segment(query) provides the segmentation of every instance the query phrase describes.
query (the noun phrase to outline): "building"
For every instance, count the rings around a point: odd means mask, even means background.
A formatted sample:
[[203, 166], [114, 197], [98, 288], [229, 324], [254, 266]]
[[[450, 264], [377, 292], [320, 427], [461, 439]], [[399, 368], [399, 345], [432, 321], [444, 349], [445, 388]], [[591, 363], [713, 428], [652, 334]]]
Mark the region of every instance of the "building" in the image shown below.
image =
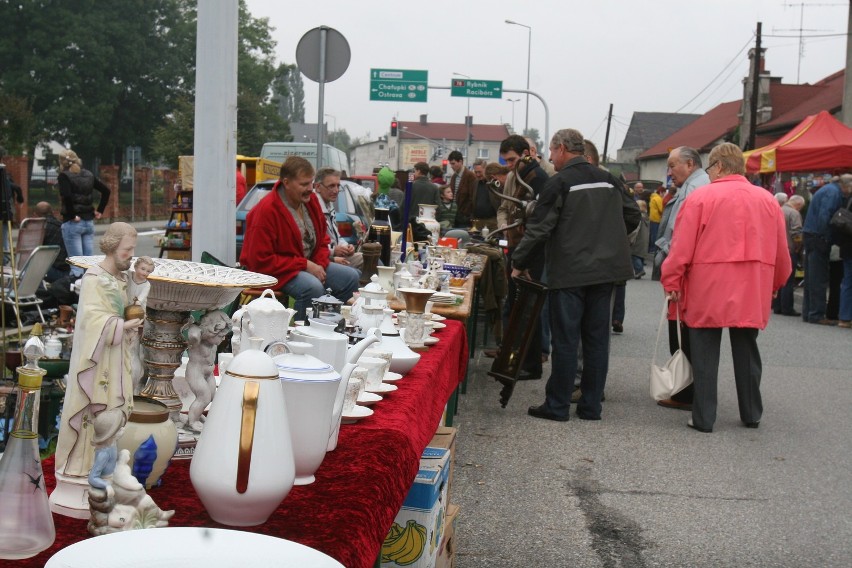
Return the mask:
[[[397, 121], [397, 136], [392, 136], [390, 132], [386, 138], [362, 144], [353, 148], [350, 159], [355, 175], [365, 175], [371, 173], [375, 167], [387, 166], [394, 170], [407, 170], [412, 168], [415, 163], [423, 161], [433, 165], [441, 165], [451, 151], [457, 150], [466, 156], [465, 164], [470, 165], [477, 159], [483, 159], [489, 161], [499, 161], [499, 144], [512, 133], [508, 125], [483, 125], [473, 124], [469, 127], [462, 123], [429, 123], [426, 115], [421, 115], [419, 122]], [[466, 140], [469, 133], [471, 140]]]
[[634, 112], [627, 132], [621, 148], [617, 152], [617, 162], [622, 164], [634, 163], [638, 156], [662, 140], [683, 128], [701, 116], [697, 114], [654, 112]]

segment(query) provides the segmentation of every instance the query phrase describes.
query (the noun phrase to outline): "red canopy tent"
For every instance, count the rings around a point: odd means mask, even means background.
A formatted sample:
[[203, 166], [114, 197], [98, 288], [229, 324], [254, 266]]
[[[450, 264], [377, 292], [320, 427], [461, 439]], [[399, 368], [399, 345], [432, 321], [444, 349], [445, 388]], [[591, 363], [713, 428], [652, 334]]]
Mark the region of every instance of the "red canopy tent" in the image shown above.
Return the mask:
[[834, 118], [826, 111], [822, 111], [817, 114], [808, 116], [783, 137], [766, 146], [744, 153], [747, 173], [771, 173], [775, 172], [845, 170], [852, 169], [852, 130]]

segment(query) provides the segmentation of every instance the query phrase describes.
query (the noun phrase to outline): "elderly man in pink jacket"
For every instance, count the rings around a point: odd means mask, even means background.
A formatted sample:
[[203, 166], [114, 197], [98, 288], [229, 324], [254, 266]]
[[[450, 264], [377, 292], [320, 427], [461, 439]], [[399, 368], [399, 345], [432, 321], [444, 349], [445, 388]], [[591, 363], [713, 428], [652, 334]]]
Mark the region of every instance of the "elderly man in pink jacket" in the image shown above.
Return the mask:
[[662, 284], [671, 302], [679, 302], [683, 320], [689, 326], [695, 394], [689, 426], [701, 432], [712, 432], [717, 410], [717, 380], [722, 328], [729, 328], [740, 417], [746, 427], [757, 428], [763, 412], [760, 388], [762, 367], [757, 342], [758, 331], [767, 325], [773, 296], [784, 284], [791, 271], [791, 261], [788, 253], [784, 216], [771, 194], [749, 183], [744, 176], [743, 154], [735, 144], [725, 143], [712, 149], [707, 170], [712, 183], [694, 191], [685, 201], [678, 215], [677, 228], [669, 254], [662, 267]]

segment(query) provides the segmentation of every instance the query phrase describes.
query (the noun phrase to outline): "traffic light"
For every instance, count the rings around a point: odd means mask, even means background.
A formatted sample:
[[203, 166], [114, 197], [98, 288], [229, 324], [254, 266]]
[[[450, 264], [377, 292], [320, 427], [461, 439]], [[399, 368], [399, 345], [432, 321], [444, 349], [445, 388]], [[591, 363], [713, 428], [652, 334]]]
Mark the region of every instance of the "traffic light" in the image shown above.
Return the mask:
[[448, 172], [448, 161], [449, 160], [446, 159], [442, 160], [442, 165], [443, 173], [446, 175]]
[[468, 138], [467, 142], [469, 146], [473, 144], [474, 138], [473, 134], [472, 132], [468, 134]]
[[398, 134], [398, 122], [394, 119], [391, 123], [391, 136], [396, 137]]

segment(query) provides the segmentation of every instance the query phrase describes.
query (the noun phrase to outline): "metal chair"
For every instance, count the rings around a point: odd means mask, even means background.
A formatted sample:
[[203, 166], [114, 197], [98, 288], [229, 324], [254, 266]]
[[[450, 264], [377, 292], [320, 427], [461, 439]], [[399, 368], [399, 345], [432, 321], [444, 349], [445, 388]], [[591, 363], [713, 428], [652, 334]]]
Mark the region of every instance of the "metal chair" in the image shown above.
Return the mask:
[[15, 251], [16, 257], [16, 265], [19, 271], [35, 249], [43, 244], [46, 227], [46, 218], [26, 218], [21, 221], [18, 232], [17, 243]]
[[42, 324], [46, 322], [40, 307], [43, 300], [36, 295], [36, 291], [59, 253], [59, 245], [45, 245], [34, 248], [15, 279], [12, 275], [3, 274], [3, 302], [12, 306], [16, 316], [18, 326], [21, 326], [19, 307], [35, 306], [38, 311]]

